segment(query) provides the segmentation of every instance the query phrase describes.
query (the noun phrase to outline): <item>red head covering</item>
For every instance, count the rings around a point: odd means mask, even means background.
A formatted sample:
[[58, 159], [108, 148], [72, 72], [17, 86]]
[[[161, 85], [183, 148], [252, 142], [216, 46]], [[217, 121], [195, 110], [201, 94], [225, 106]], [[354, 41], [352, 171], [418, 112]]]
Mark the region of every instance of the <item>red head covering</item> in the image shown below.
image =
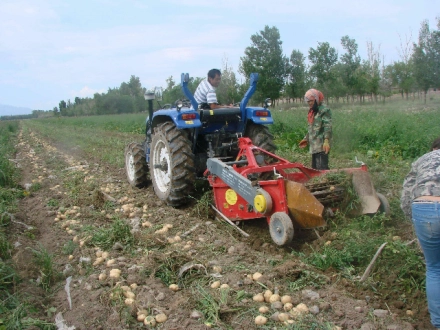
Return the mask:
[[309, 89], [306, 93], [304, 98], [305, 100], [305, 102], [316, 100], [319, 106], [323, 101], [324, 99], [324, 96], [322, 92], [318, 90], [314, 89]]
[[[314, 89], [309, 89], [306, 93], [304, 98], [305, 102], [312, 101], [316, 100], [316, 101], [318, 105], [322, 104], [324, 97], [323, 93], [318, 90]], [[313, 109], [313, 106], [311, 106], [308, 113], [308, 122], [313, 124], [314, 118], [317, 112], [317, 108]]]

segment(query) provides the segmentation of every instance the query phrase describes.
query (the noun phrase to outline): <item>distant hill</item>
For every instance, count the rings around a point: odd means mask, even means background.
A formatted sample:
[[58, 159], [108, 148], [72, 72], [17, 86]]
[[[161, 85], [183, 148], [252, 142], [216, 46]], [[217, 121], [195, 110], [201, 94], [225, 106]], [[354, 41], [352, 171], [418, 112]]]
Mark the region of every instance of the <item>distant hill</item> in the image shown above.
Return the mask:
[[20, 115], [31, 114], [33, 110], [29, 108], [21, 107], [17, 107], [8, 105], [0, 104], [0, 116]]

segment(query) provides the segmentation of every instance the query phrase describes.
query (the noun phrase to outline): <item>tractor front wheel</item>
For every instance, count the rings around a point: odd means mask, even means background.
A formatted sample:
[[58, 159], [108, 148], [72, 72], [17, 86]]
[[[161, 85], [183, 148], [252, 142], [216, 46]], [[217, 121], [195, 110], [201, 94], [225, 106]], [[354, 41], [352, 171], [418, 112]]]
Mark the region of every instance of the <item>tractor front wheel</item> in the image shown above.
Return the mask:
[[277, 212], [272, 215], [270, 219], [269, 226], [270, 234], [274, 243], [280, 246], [284, 246], [292, 242], [294, 234], [294, 229], [292, 221], [286, 213], [282, 212]]
[[145, 153], [143, 149], [141, 144], [135, 143], [131, 143], [126, 146], [125, 151], [125, 163], [126, 173], [128, 181], [132, 186], [140, 188], [146, 185], [147, 181], [148, 166], [146, 162]]
[[171, 206], [180, 206], [185, 202], [194, 185], [195, 179], [194, 156], [192, 151], [190, 142], [183, 131], [177, 129], [173, 123], [169, 122], [165, 122], [155, 127], [150, 150], [150, 174], [154, 190], [157, 196]]

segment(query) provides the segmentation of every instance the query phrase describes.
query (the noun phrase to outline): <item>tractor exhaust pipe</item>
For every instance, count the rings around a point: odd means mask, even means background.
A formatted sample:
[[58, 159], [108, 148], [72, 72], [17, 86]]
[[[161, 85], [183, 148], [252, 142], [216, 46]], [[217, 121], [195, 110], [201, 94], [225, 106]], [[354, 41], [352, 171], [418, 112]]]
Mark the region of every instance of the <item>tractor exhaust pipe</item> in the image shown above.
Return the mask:
[[[147, 100], [148, 104], [149, 123], [148, 124], [147, 126], [151, 128], [152, 127], [153, 109], [153, 101], [155, 98], [155, 92], [151, 91], [147, 91], [144, 96], [145, 100]], [[146, 132], [147, 134], [149, 133], [147, 132]]]

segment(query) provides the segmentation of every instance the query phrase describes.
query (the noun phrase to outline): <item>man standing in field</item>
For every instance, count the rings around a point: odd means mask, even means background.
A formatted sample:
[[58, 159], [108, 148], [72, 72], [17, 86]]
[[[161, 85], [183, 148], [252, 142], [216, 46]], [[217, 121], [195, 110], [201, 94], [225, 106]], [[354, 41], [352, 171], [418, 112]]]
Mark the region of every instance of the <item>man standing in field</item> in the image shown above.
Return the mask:
[[312, 169], [325, 170], [329, 169], [328, 165], [329, 161], [330, 142], [332, 135], [332, 117], [331, 110], [323, 104], [324, 97], [323, 93], [315, 89], [309, 89], [305, 95], [305, 102], [309, 104], [308, 121], [308, 131], [305, 137], [300, 141], [299, 146], [300, 148], [304, 148], [309, 144], [309, 150], [312, 155]]
[[209, 109], [226, 108], [230, 108], [231, 106], [220, 105], [217, 100], [216, 89], [219, 85], [221, 81], [221, 74], [220, 70], [216, 69], [212, 69], [208, 72], [207, 79], [202, 80], [194, 93], [194, 97], [198, 104], [201, 109]]

